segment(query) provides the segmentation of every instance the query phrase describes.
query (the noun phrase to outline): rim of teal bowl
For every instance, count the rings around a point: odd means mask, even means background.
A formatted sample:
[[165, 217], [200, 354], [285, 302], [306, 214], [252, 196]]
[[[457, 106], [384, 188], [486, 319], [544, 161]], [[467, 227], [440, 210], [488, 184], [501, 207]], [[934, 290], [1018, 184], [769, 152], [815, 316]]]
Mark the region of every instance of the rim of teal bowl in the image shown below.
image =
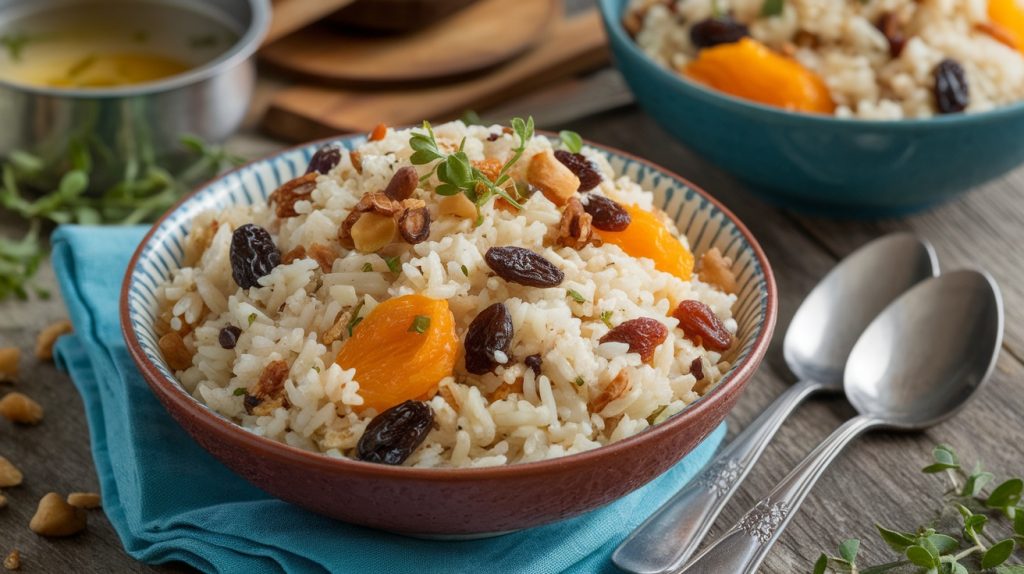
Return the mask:
[[[667, 433], [677, 432], [686, 422], [714, 415], [716, 407], [730, 393], [740, 393], [753, 378], [766, 356], [773, 337], [778, 315], [778, 289], [770, 263], [762, 247], [747, 226], [720, 201], [702, 188], [676, 173], [653, 162], [617, 148], [584, 140], [584, 144], [605, 153], [642, 164], [693, 191], [726, 218], [748, 245], [754, 259], [760, 265], [764, 283], [765, 309], [761, 328], [745, 357], [731, 366], [729, 374], [704, 395], [670, 417], [635, 434], [590, 450], [554, 458], [489, 467], [449, 468], [391, 466], [348, 458], [334, 458], [318, 452], [309, 451], [253, 433], [202, 404], [183, 388], [177, 378], [165, 376], [150, 360], [142, 349], [139, 335], [130, 318], [130, 290], [135, 279], [137, 264], [145, 249], [168, 218], [210, 187], [262, 164], [271, 164], [296, 151], [365, 137], [357, 133], [323, 138], [270, 153], [204, 182], [182, 198], [156, 221], [136, 248], [126, 270], [119, 295], [119, 323], [129, 354], [147, 384], [166, 410], [183, 427], [187, 426], [167, 403], [195, 416], [194, 424], [220, 444], [245, 444], [250, 453], [257, 453], [278, 463], [312, 467], [325, 472], [347, 472], [354, 476], [417, 480], [433, 482], [486, 480], [545, 475], [560, 467], [581, 465], [591, 460], [612, 457], [622, 451], [637, 447]], [[551, 132], [538, 129], [537, 134], [552, 138], [557, 136]]]
[[625, 46], [625, 50], [658, 75], [677, 85], [693, 96], [709, 102], [720, 102], [730, 107], [734, 111], [747, 114], [760, 113], [776, 119], [803, 122], [809, 125], [817, 125], [843, 129], [892, 129], [911, 130], [936, 128], [966, 124], [979, 124], [995, 122], [1014, 115], [1024, 116], [1024, 100], [980, 112], [939, 115], [928, 118], [913, 118], [889, 120], [878, 120], [837, 117], [833, 115], [815, 114], [792, 111], [739, 98], [695, 83], [655, 62], [626, 32], [621, 23], [622, 14], [629, 0], [597, 0], [606, 29], [613, 45]]

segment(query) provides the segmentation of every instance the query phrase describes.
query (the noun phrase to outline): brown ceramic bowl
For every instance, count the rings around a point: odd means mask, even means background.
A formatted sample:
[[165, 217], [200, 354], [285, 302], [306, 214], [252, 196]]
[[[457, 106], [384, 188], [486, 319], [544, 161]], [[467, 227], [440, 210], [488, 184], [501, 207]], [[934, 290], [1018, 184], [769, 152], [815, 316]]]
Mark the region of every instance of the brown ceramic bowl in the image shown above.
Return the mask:
[[[680, 413], [636, 435], [591, 451], [543, 461], [479, 469], [436, 469], [396, 467], [328, 457], [257, 436], [208, 409], [184, 391], [168, 369], [158, 349], [152, 319], [157, 316], [154, 291], [181, 259], [183, 240], [190, 221], [198, 212], [231, 204], [263, 201], [277, 186], [303, 172], [310, 156], [323, 142], [316, 142], [249, 164], [214, 181], [189, 196], [156, 223], [133, 256], [121, 295], [121, 321], [130, 352], [156, 396], [189, 434], [225, 465], [273, 496], [343, 521], [399, 532], [427, 535], [481, 535], [525, 528], [565, 519], [605, 505], [648, 483], [686, 455], [723, 421], [763, 358], [775, 324], [777, 303], [775, 283], [763, 252], [744, 225], [712, 197], [675, 174], [628, 154], [599, 146], [619, 174], [626, 173], [656, 194], [656, 204], [676, 219], [697, 255], [715, 245], [734, 260], [741, 290], [734, 311], [739, 327], [733, 366], [719, 385]], [[350, 147], [362, 138], [347, 138], [337, 142]]]

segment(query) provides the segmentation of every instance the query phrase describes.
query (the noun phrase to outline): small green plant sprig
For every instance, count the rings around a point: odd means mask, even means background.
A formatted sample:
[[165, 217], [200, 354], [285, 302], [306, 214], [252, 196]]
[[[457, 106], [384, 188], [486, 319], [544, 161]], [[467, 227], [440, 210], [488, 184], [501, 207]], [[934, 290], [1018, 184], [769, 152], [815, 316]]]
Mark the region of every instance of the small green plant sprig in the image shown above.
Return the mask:
[[461, 142], [456, 152], [448, 154], [441, 151], [429, 122], [423, 121], [423, 132], [414, 132], [410, 138], [410, 145], [414, 152], [410, 159], [413, 165], [426, 165], [434, 163], [433, 169], [419, 179], [423, 183], [436, 174], [441, 183], [435, 188], [435, 192], [444, 196], [452, 196], [461, 193], [471, 200], [477, 209], [477, 220], [478, 224], [483, 220], [479, 210], [495, 196], [500, 196], [517, 209], [523, 209], [518, 200], [519, 194], [509, 172], [520, 159], [534, 133], [534, 119], [530, 117], [525, 120], [518, 118], [511, 119], [511, 127], [520, 142], [512, 155], [503, 165], [493, 183], [482, 171], [473, 166], [464, 150], [465, 138]]
[[[860, 540], [848, 539], [839, 544], [837, 555], [822, 553], [812, 568], [813, 574], [839, 573], [874, 574], [905, 572], [932, 574], [968, 574], [974, 572], [991, 572], [997, 574], [1024, 574], [1024, 565], [1015, 562], [1014, 552], [1024, 541], [1024, 507], [1021, 502], [1024, 480], [1018, 477], [1009, 478], [988, 492], [985, 487], [994, 480], [994, 475], [976, 464], [970, 472], [963, 467], [955, 451], [949, 446], [940, 444], [933, 449], [933, 462], [921, 470], [928, 474], [946, 474], [950, 485], [943, 495], [942, 503], [932, 523], [918, 527], [914, 532], [894, 530], [875, 524], [878, 534], [886, 545], [899, 555], [898, 559], [880, 565], [866, 566], [857, 561]], [[1002, 537], [986, 532], [985, 527], [1001, 517], [1003, 530], [1012, 530], [1012, 534]]]

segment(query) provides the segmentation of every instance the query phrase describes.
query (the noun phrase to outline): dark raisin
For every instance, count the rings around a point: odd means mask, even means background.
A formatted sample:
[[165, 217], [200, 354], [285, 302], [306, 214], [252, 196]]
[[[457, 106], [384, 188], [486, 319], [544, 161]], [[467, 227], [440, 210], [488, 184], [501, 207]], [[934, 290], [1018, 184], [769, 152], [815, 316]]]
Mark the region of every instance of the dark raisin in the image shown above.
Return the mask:
[[340, 147], [334, 144], [329, 144], [318, 149], [311, 158], [305, 174], [315, 173], [326, 174], [340, 162], [342, 151]]
[[586, 197], [587, 202], [584, 206], [584, 211], [592, 216], [591, 225], [598, 230], [616, 232], [625, 230], [631, 222], [631, 218], [628, 212], [618, 203], [606, 197], [594, 194]]
[[384, 190], [384, 194], [389, 198], [396, 201], [401, 201], [410, 197], [416, 189], [419, 183], [419, 177], [416, 168], [410, 166], [406, 166], [399, 169], [394, 175]]
[[540, 255], [528, 249], [511, 246], [506, 247], [492, 247], [485, 253], [485, 260], [489, 267], [500, 277], [510, 282], [535, 287], [554, 287], [560, 285], [564, 278], [564, 273], [552, 263]]
[[417, 244], [426, 240], [430, 234], [430, 226], [431, 220], [429, 210], [425, 207], [422, 207], [403, 210], [398, 221], [398, 229], [403, 239], [410, 244]]
[[509, 313], [503, 303], [495, 303], [481, 311], [470, 324], [465, 339], [465, 360], [466, 370], [472, 374], [481, 375], [493, 371], [500, 363], [494, 355], [499, 352], [504, 354], [507, 362], [513, 336], [513, 324]]
[[703, 368], [703, 363], [702, 359], [698, 357], [694, 359], [691, 363], [690, 368], [690, 373], [694, 376], [697, 381], [701, 381], [704, 377]]
[[357, 455], [360, 460], [381, 464], [400, 465], [422, 444], [433, 425], [434, 415], [430, 406], [423, 402], [409, 400], [387, 410], [373, 418], [367, 426], [357, 445]]
[[902, 30], [899, 18], [892, 12], [883, 14], [877, 24], [877, 28], [881, 31], [888, 41], [890, 54], [892, 58], [898, 58], [906, 45], [907, 39]]
[[970, 103], [969, 87], [964, 68], [955, 60], [946, 58], [937, 65], [934, 71], [935, 86], [934, 91], [937, 109], [942, 114], [956, 113], [964, 111]]
[[630, 352], [639, 354], [643, 362], [650, 362], [657, 347], [666, 340], [668, 333], [667, 327], [659, 321], [652, 318], [643, 317], [622, 322], [599, 339], [600, 343], [617, 342], [628, 344]]
[[726, 350], [732, 345], [733, 337], [710, 308], [703, 303], [695, 300], [687, 300], [680, 303], [672, 315], [679, 321], [679, 326], [683, 331], [685, 336], [696, 345], [703, 346], [707, 349], [720, 352]]
[[220, 346], [225, 349], [234, 349], [237, 344], [241, 331], [238, 327], [231, 325], [225, 327], [220, 331], [218, 339]]
[[493, 142], [500, 138], [502, 134], [500, 133], [492, 133], [487, 137], [487, 141], [492, 142]]
[[240, 287], [249, 288], [258, 285], [258, 280], [271, 272], [280, 262], [281, 258], [280, 253], [271, 236], [266, 230], [259, 226], [252, 224], [245, 224], [234, 231], [230, 248], [230, 257], [233, 278]]
[[691, 41], [696, 48], [702, 49], [724, 44], [734, 43], [750, 35], [748, 27], [729, 16], [713, 17], [698, 22], [691, 27], [690, 34]]
[[602, 178], [589, 159], [578, 153], [573, 153], [566, 150], [558, 150], [554, 152], [556, 158], [580, 179], [580, 185], [577, 191], [584, 192], [589, 191], [601, 183]]
[[525, 365], [531, 369], [536, 376], [540, 376], [541, 372], [542, 362], [542, 358], [540, 354], [535, 354], [526, 357], [524, 361]]

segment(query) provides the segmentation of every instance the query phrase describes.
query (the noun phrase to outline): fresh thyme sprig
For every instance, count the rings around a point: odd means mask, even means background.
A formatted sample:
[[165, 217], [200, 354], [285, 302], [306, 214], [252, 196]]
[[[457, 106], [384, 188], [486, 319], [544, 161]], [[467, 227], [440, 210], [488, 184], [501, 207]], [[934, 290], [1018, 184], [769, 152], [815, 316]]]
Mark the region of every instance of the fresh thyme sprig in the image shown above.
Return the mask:
[[436, 174], [441, 183], [435, 188], [435, 192], [444, 196], [452, 196], [461, 193], [471, 200], [477, 209], [477, 222], [481, 221], [480, 209], [495, 196], [499, 196], [516, 208], [523, 209], [518, 201], [519, 195], [515, 182], [511, 179], [510, 170], [520, 159], [534, 133], [534, 124], [533, 117], [527, 119], [515, 118], [511, 121], [511, 128], [518, 138], [519, 142], [511, 157], [504, 163], [493, 181], [472, 164], [464, 150], [465, 138], [461, 142], [456, 152], [448, 154], [441, 151], [430, 123], [425, 121], [422, 133], [413, 133], [410, 139], [410, 145], [414, 152], [411, 157], [411, 162], [415, 165], [426, 165], [434, 163], [433, 169], [419, 179], [422, 183], [431, 177]]
[[[859, 574], [880, 574], [888, 572], [910, 572], [932, 574], [965, 574], [984, 571], [999, 574], [1024, 574], [1024, 565], [1013, 563], [1015, 549], [1024, 542], [1024, 506], [1020, 505], [1024, 482], [1020, 477], [1008, 478], [986, 494], [984, 489], [994, 478], [994, 474], [984, 471], [979, 463], [969, 472], [964, 468], [952, 447], [938, 444], [933, 451], [933, 462], [921, 471], [930, 474], [946, 474], [950, 484], [935, 519], [929, 524], [918, 527], [914, 532], [893, 530], [876, 524], [877, 533], [891, 549], [900, 555], [898, 559], [887, 563], [866, 567], [857, 561], [860, 541], [856, 539], [845, 540], [838, 548], [838, 555], [821, 554], [813, 568], [814, 574], [830, 572]], [[1007, 537], [995, 536], [983, 530], [991, 521], [1003, 517], [1010, 519], [1006, 529], [1014, 533]], [[955, 529], [948, 524], [955, 518]]]

